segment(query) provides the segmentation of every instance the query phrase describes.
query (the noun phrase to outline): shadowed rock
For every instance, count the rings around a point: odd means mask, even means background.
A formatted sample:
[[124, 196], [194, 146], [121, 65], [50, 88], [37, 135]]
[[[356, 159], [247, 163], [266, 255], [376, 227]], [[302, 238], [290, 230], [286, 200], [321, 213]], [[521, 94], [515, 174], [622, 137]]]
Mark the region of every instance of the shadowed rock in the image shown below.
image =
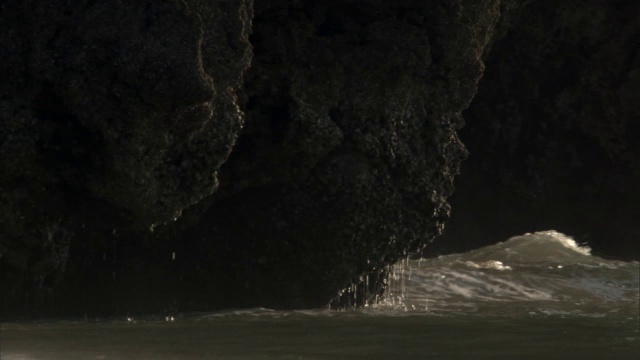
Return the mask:
[[[9, 2], [2, 4], [7, 30], [0, 41], [10, 55], [2, 67], [8, 81], [2, 84], [2, 214], [2, 228], [8, 235], [2, 242], [4, 284], [13, 294], [7, 303], [25, 303], [24, 311], [42, 313], [152, 311], [169, 306], [179, 310], [258, 305], [279, 307], [322, 306], [342, 288], [370, 273], [379, 275], [388, 264], [423, 247], [440, 233], [449, 210], [446, 200], [465, 152], [454, 131], [461, 125], [460, 112], [470, 103], [482, 72], [481, 55], [499, 18], [500, 2], [449, 1], [291, 2], [257, 2], [251, 41], [256, 53], [238, 102], [237, 95], [249, 62], [248, 34], [253, 4], [233, 1], [100, 2], [50, 4]], [[243, 122], [240, 103], [247, 114], [246, 125], [231, 158], [227, 159]], [[174, 225], [162, 225], [199, 201]], [[382, 286], [375, 275], [370, 288]]]
[[447, 201], [466, 151], [455, 132], [464, 124], [461, 115], [476, 93], [486, 59], [489, 67], [479, 95], [467, 112], [468, 127], [463, 134], [472, 154], [461, 180], [456, 212], [484, 216], [448, 225], [473, 241], [462, 250], [508, 231], [500, 240], [525, 230], [524, 223], [556, 229], [580, 237], [580, 231], [603, 235], [611, 227], [621, 235], [615, 255], [633, 246], [638, 190], [638, 150], [631, 136], [637, 111], [637, 26], [632, 20], [638, 4], [621, 1], [606, 3], [541, 2], [453, 0], [285, 1], [94, 1], [56, 2], [7, 0], [1, 4], [0, 71], [0, 289], [0, 316], [47, 315], [111, 315], [132, 312], [170, 312], [254, 306], [290, 308], [362, 304], [381, 290], [387, 266], [410, 254], [421, 252], [442, 230], [451, 210]]
[[470, 103], [482, 72], [481, 56], [500, 14], [498, 2], [436, 1], [426, 4], [420, 1], [368, 1], [311, 1], [294, 4], [284, 1], [257, 2], [251, 40], [255, 54], [244, 88], [246, 125], [236, 148], [221, 170], [221, 187], [213, 199], [186, 213], [173, 238], [180, 253], [187, 254], [180, 266], [184, 278], [203, 284], [189, 297], [205, 304], [215, 298], [222, 306], [323, 307], [341, 289], [358, 282], [359, 299], [350, 299], [354, 294], [346, 294], [341, 301], [363, 303], [365, 292], [375, 296], [387, 265], [426, 246], [441, 230], [450, 210], [446, 200], [453, 190], [452, 181], [466, 153], [455, 132], [462, 122], [460, 112]]
[[250, 59], [249, 35], [252, 4], [240, 1], [77, 1], [71, 2], [3, 1], [1, 14], [3, 26], [0, 42], [2, 57], [0, 96], [0, 185], [0, 245], [3, 292], [15, 294], [14, 301], [31, 304], [36, 294], [52, 292], [57, 280], [64, 282], [74, 278], [68, 271], [90, 274], [101, 260], [114, 229], [144, 229], [177, 217], [184, 208], [213, 193], [217, 187], [217, 171], [230, 152], [244, 120], [235, 97]]

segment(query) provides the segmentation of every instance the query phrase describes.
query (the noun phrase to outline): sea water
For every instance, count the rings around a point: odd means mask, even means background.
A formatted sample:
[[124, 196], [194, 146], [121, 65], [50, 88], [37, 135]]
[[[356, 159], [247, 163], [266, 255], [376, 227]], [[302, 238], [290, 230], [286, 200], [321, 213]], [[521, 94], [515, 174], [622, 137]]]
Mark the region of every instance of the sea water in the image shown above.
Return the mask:
[[102, 320], [97, 322], [73, 321], [55, 321], [2, 324], [0, 330], [0, 359], [386, 359], [640, 359], [639, 263], [603, 259], [590, 254], [589, 248], [579, 246], [568, 237], [553, 230], [515, 237], [499, 244], [468, 252], [428, 259], [404, 260], [395, 265], [389, 273], [387, 293], [381, 302], [359, 309], [340, 311], [317, 309], [302, 311], [277, 311], [266, 309], [244, 309], [202, 314], [178, 314], [167, 316]]

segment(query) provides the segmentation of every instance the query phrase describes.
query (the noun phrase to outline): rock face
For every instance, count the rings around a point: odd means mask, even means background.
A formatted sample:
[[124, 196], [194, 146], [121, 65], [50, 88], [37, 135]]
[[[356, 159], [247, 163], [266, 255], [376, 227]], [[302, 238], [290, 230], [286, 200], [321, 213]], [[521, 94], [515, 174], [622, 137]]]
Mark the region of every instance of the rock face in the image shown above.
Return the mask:
[[[213, 309], [228, 306], [308, 307], [325, 305], [342, 288], [358, 281], [360, 291], [379, 288], [384, 267], [421, 248], [439, 234], [450, 210], [446, 201], [465, 151], [456, 134], [461, 112], [471, 101], [482, 73], [481, 55], [500, 16], [500, 1], [434, 1], [260, 1], [253, 6], [249, 1], [189, 1], [162, 1], [59, 3], [5, 1], [2, 5], [3, 22], [9, 29], [2, 33], [3, 64], [1, 141], [2, 167], [0, 263], [4, 314], [108, 314], [141, 311]], [[248, 37], [251, 20], [255, 56], [245, 77], [251, 58]], [[342, 298], [362, 302], [354, 293]]]
[[89, 1], [57, 2], [8, 0], [0, 4], [3, 29], [0, 39], [2, 55], [0, 95], [0, 214], [0, 290], [4, 301], [21, 304], [26, 309], [51, 300], [55, 289], [78, 288], [74, 278], [84, 272], [88, 283], [102, 260], [114, 229], [145, 228], [175, 218], [186, 207], [213, 193], [217, 186], [217, 171], [228, 156], [242, 126], [243, 117], [237, 103], [237, 92], [251, 57], [248, 39], [253, 9], [248, 1]]
[[[450, 211], [445, 199], [453, 192], [452, 181], [466, 152], [455, 134], [461, 123], [460, 112], [470, 104], [482, 72], [481, 55], [500, 16], [500, 2], [434, 1], [426, 5], [421, 1], [319, 1], [273, 1], [256, 3], [252, 39], [255, 55], [243, 91], [246, 115], [245, 128], [237, 146], [221, 170], [221, 188], [212, 201], [190, 212], [198, 212], [196, 226], [186, 225], [174, 235], [178, 253], [190, 254], [181, 260], [181, 277], [202, 284], [190, 298], [207, 304], [216, 292], [225, 291], [221, 306], [322, 307], [343, 287], [360, 282], [355, 294], [347, 294], [342, 300], [362, 302], [366, 294], [375, 295], [383, 269], [409, 253], [417, 252], [439, 234]], [[222, 285], [213, 279], [226, 278], [232, 272], [233, 278]]]
[[636, 217], [640, 214], [640, 147], [636, 138], [640, 132], [640, 25], [637, 21], [640, 5], [637, 1], [604, 1], [532, 2], [523, 9], [506, 36], [494, 44], [487, 58], [487, 68], [477, 96], [464, 115], [467, 124], [460, 134], [470, 154], [456, 183], [456, 194], [452, 197], [453, 215], [445, 233], [429, 250], [433, 255], [441, 252], [464, 251], [526, 232], [554, 229], [573, 235], [580, 242], [587, 242], [596, 254], [640, 260], [639, 233]]
[[[421, 250], [441, 232], [451, 210], [447, 202], [466, 150], [456, 135], [484, 72], [483, 58], [490, 64], [479, 96], [468, 111], [464, 136], [472, 155], [459, 184], [456, 209], [460, 219], [447, 226], [463, 234], [474, 227], [499, 240], [526, 230], [524, 223], [577, 234], [586, 231], [595, 239], [612, 228], [622, 236], [593, 244], [611, 244], [619, 252], [633, 247], [634, 213], [638, 214], [638, 148], [630, 135], [636, 130], [638, 82], [637, 5], [631, 1], [558, 3], [499, 0], [366, 0], [281, 0], [89, 1], [57, 2], [4, 0], [1, 5], [0, 63], [0, 290], [0, 317], [176, 312], [252, 306], [281, 308], [360, 305], [381, 290], [386, 266]], [[476, 234], [464, 249], [484, 242]]]

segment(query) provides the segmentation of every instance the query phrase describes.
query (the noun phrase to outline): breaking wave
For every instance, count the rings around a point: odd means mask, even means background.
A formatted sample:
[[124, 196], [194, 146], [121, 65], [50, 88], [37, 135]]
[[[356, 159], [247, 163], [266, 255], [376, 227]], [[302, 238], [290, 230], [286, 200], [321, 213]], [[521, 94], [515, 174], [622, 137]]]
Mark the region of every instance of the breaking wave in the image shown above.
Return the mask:
[[504, 242], [465, 253], [448, 255], [430, 259], [406, 260], [397, 263], [390, 271], [387, 290], [380, 308], [437, 312], [492, 312], [499, 314], [511, 311], [552, 314], [571, 314], [599, 316], [609, 313], [628, 313], [637, 315], [639, 298], [639, 263], [608, 260], [592, 255], [588, 247], [579, 245], [570, 237], [556, 231], [543, 231], [514, 237]]

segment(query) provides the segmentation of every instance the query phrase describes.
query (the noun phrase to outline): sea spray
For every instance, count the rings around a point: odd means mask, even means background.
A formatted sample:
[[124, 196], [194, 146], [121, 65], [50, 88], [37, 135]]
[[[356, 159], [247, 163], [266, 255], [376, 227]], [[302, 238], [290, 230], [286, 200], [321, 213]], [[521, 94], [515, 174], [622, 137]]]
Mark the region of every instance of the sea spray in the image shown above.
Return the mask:
[[593, 316], [599, 316], [606, 312], [637, 308], [639, 297], [639, 287], [638, 262], [625, 262], [604, 259], [591, 255], [588, 247], [579, 245], [570, 237], [556, 231], [543, 231], [511, 238], [504, 242], [465, 253], [448, 255], [430, 259], [403, 259], [390, 268], [386, 290], [378, 307], [384, 308], [438, 312], [476, 312], [480, 309], [494, 308], [498, 313], [505, 302], [509, 302], [510, 312], [519, 307], [524, 311], [548, 313], [569, 313]]

